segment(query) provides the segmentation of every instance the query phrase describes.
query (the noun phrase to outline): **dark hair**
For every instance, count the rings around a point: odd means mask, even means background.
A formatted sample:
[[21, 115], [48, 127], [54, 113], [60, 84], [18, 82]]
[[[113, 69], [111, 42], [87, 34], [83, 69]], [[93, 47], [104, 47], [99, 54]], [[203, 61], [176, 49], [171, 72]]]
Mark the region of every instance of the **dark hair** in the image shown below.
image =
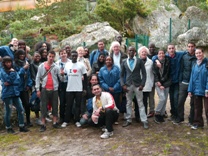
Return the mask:
[[46, 50], [49, 51], [52, 49], [52, 48], [50, 43], [41, 41], [41, 42], [36, 43], [34, 47], [34, 51], [39, 51], [40, 48], [44, 48], [41, 46], [45, 43], [47, 47]]
[[12, 62], [13, 64], [13, 61], [11, 57], [9, 56], [4, 56], [2, 59], [2, 65], [4, 69], [8, 69], [7, 68], [5, 64], [7, 62]]
[[[46, 48], [40, 48], [38, 51], [42, 57], [42, 55], [44, 50], [48, 51], [47, 50]], [[47, 53], [48, 53], [48, 52], [47, 51]]]
[[94, 86], [97, 86], [98, 85], [100, 89], [101, 87], [99, 83], [98, 83], [99, 84], [95, 84], [91, 86], [91, 90]]
[[74, 53], [78, 54], [76, 50], [72, 50], [71, 53], [71, 54]]
[[112, 61], [112, 65], [114, 65], [114, 60], [112, 56], [108, 55], [108, 56], [106, 56], [105, 62], [107, 58], [108, 57], [110, 57]]
[[197, 49], [202, 51], [204, 54], [204, 50], [200, 47], [198, 47], [197, 46], [196, 51]]
[[56, 52], [54, 50], [50, 50], [49, 52], [48, 50], [48, 54], [52, 54], [56, 56]]
[[26, 42], [23, 40], [19, 40], [18, 42], [18, 46], [21, 45], [26, 45]]
[[35, 51], [33, 55], [34, 56], [36, 54], [42, 55], [37, 51]]
[[194, 42], [190, 41], [189, 40], [188, 44], [192, 44], [192, 45], [196, 46], [196, 44]]

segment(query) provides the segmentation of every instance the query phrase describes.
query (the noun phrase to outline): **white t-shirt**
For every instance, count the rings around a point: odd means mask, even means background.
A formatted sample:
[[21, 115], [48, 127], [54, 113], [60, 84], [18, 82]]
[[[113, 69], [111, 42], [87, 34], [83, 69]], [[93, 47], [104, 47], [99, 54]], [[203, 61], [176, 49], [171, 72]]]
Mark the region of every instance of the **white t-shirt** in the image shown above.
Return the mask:
[[113, 54], [114, 65], [117, 65], [119, 68], [120, 70], [120, 58], [121, 56], [120, 51], [118, 55]]
[[86, 74], [87, 72], [85, 67], [83, 63], [77, 62], [76, 63], [68, 62], [65, 66], [64, 71], [67, 75], [68, 77], [68, 81], [66, 91], [69, 92], [79, 91], [83, 91], [82, 78], [83, 74]]

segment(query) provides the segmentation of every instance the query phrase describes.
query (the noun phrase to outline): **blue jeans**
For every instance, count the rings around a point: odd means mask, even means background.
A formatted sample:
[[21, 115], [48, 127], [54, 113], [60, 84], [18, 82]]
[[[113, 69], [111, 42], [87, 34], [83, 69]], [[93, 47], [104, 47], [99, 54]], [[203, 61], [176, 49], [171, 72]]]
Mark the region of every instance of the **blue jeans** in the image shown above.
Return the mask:
[[178, 106], [179, 91], [179, 83], [172, 83], [170, 87], [169, 88], [169, 95], [171, 108], [170, 112], [172, 116], [177, 117], [178, 115], [178, 110], [177, 112]]
[[19, 126], [22, 127], [24, 126], [24, 109], [22, 105], [22, 103], [19, 97], [8, 97], [10, 98], [5, 98], [4, 101], [5, 111], [4, 118], [6, 126], [6, 128], [11, 128], [11, 124], [10, 120], [12, 109], [12, 103], [15, 106], [18, 113], [18, 116]]

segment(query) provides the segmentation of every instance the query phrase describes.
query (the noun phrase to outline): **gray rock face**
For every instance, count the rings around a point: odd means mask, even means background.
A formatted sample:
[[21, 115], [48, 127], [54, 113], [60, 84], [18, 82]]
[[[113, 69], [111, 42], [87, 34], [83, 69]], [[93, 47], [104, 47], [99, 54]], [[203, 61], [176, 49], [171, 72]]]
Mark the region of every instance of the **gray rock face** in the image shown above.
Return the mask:
[[[133, 24], [133, 29], [136, 34], [145, 34], [150, 36], [150, 42], [155, 42], [156, 46], [162, 48], [166, 47], [170, 40], [170, 17], [172, 20], [172, 25], [171, 34], [172, 32], [171, 42], [172, 42], [178, 45], [177, 48], [178, 50], [182, 50], [186, 49], [187, 42], [191, 40], [195, 42], [198, 46], [202, 46], [204, 47], [208, 46], [208, 44], [207, 40], [208, 36], [206, 35], [208, 31], [208, 17], [207, 13], [204, 12], [198, 8], [193, 6], [188, 8], [185, 13], [183, 13], [174, 5], [172, 4], [166, 7], [161, 7], [151, 13], [147, 18], [143, 18], [138, 16], [136, 16], [132, 22]], [[190, 30], [188, 30], [188, 22], [190, 18]]]
[[80, 34], [76, 34], [69, 37], [61, 41], [60, 46], [62, 47], [66, 45], [70, 45], [73, 48], [75, 48], [79, 46], [83, 45], [84, 41], [86, 45], [86, 46], [90, 47], [96, 44], [100, 40], [110, 41], [114, 40], [115, 36], [120, 33], [117, 31], [110, 26], [108, 22], [101, 23], [97, 22], [97, 23], [92, 24], [85, 27]]

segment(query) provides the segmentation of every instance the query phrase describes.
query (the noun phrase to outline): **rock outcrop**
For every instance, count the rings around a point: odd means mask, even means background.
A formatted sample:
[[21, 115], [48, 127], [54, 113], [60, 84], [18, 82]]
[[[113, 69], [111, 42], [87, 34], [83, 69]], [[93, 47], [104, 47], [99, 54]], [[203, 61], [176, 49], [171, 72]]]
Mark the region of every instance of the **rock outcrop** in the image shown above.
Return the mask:
[[82, 31], [81, 33], [73, 35], [61, 41], [60, 46], [62, 47], [66, 45], [69, 45], [73, 48], [75, 48], [79, 46], [83, 45], [84, 41], [86, 46], [90, 47], [96, 44], [100, 40], [110, 41], [114, 40], [116, 35], [119, 34], [118, 31], [117, 31], [110, 26], [108, 22], [106, 22], [100, 23], [99, 22], [89, 25], [87, 25]]
[[[208, 47], [208, 38], [207, 34], [208, 30], [208, 14], [204, 12], [198, 8], [194, 6], [187, 8], [187, 9], [184, 13], [179, 10], [176, 5], [172, 4], [168, 6], [163, 6], [152, 12], [147, 18], [143, 18], [139, 16], [136, 16], [132, 22], [134, 32], [137, 34], [145, 34], [150, 36], [150, 42], [154, 42], [157, 47], [165, 48], [170, 41], [170, 17], [172, 22], [171, 29], [171, 42], [172, 42], [178, 45], [177, 49], [181, 50], [185, 49], [188, 41], [193, 41], [198, 45], [196, 46]], [[190, 30], [188, 26], [189, 20], [189, 18], [190, 20]]]

